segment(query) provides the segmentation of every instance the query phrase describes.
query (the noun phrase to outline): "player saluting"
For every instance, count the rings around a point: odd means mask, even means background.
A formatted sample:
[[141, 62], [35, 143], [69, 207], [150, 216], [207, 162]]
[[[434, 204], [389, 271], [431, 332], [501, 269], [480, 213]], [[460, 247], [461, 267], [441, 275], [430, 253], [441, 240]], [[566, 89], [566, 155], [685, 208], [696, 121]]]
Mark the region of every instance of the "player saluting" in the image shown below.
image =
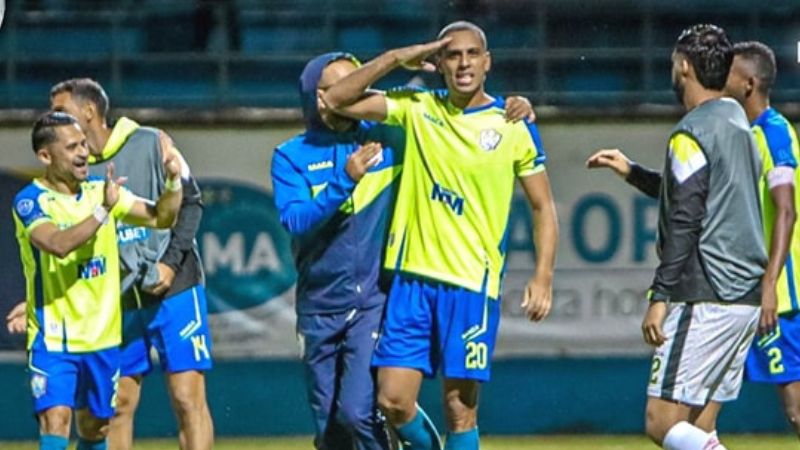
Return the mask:
[[663, 176], [631, 163], [617, 150], [602, 150], [587, 160], [588, 167], [610, 167], [643, 192], [659, 198], [659, 263], [650, 292], [650, 305], [642, 327], [645, 341], [656, 347], [649, 386], [646, 419], [647, 433], [653, 441], [669, 450], [718, 450], [726, 448], [719, 442], [714, 429], [715, 420], [722, 403], [736, 399], [740, 389], [745, 358], [759, 320], [763, 276], [767, 262], [759, 205], [759, 152], [750, 130], [744, 110], [733, 99], [721, 97], [735, 53], [723, 30], [713, 25], [697, 25], [682, 31], [672, 56], [674, 88], [679, 99], [688, 111], [671, 133]]
[[26, 289], [29, 366], [34, 406], [40, 425], [40, 449], [67, 449], [73, 408], [79, 437], [78, 449], [104, 449], [109, 418], [113, 415], [117, 380], [119, 375], [119, 347], [121, 340], [121, 326], [119, 264], [115, 221], [120, 220], [143, 226], [169, 229], [174, 223], [181, 203], [180, 164], [171, 151], [165, 152], [163, 163], [167, 180], [167, 189], [155, 204], [140, 199], [121, 186], [125, 179], [113, 180], [114, 166], [108, 167], [105, 179], [88, 178], [88, 150], [85, 137], [74, 117], [64, 113], [50, 112], [40, 117], [33, 127], [32, 142], [37, 158], [46, 166], [45, 177], [34, 180], [18, 193], [14, 201], [13, 213], [27, 285]]
[[[415, 449], [440, 448], [437, 432], [415, 404], [423, 375], [432, 376], [440, 365], [444, 374], [445, 406], [448, 431], [446, 449], [478, 449], [479, 441], [477, 427], [477, 401], [480, 381], [488, 381], [498, 322], [501, 276], [504, 264], [504, 238], [515, 179], [519, 179], [535, 213], [536, 272], [526, 286], [523, 306], [531, 320], [542, 320], [550, 311], [553, 269], [557, 244], [557, 221], [544, 163], [545, 158], [535, 124], [507, 123], [503, 117], [504, 101], [488, 96], [483, 87], [491, 62], [483, 30], [468, 22], [455, 22], [445, 27], [434, 42], [388, 51], [339, 81], [320, 95], [324, 103], [343, 115], [402, 126], [406, 133], [406, 149], [401, 182], [387, 245], [386, 267], [397, 271], [388, 299], [386, 318], [372, 364], [378, 367], [378, 402], [403, 441]], [[448, 90], [438, 92], [407, 90], [363, 97], [367, 87], [397, 67], [432, 70], [434, 65], [423, 60], [433, 54]]]

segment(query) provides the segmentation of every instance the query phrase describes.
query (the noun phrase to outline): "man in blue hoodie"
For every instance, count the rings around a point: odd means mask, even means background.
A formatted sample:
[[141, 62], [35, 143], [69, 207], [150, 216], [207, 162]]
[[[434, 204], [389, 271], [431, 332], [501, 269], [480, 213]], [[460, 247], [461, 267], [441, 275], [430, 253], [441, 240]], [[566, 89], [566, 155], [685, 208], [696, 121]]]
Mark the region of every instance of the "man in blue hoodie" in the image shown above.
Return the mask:
[[[275, 199], [282, 223], [293, 237], [293, 248], [298, 275], [296, 298], [297, 330], [307, 377], [309, 399], [316, 425], [315, 447], [319, 449], [388, 449], [387, 436], [375, 406], [374, 381], [370, 366], [374, 343], [379, 334], [385, 300], [381, 268], [384, 244], [402, 163], [404, 135], [401, 129], [366, 121], [355, 121], [335, 114], [320, 107], [317, 95], [360, 66], [355, 57], [346, 53], [328, 53], [310, 60], [300, 78], [300, 92], [306, 131], [278, 146], [273, 156], [271, 172]], [[526, 99], [511, 98], [509, 110], [513, 120], [529, 117], [532, 111]]]

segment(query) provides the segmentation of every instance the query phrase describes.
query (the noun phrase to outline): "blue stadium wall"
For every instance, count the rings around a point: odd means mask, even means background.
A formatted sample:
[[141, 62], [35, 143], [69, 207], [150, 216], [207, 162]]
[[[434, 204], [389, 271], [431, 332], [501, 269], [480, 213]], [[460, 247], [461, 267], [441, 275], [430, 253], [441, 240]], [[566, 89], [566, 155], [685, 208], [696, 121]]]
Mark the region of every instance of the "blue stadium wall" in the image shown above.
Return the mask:
[[[643, 358], [585, 359], [555, 358], [498, 359], [494, 364], [492, 381], [482, 387], [479, 428], [486, 434], [604, 433], [640, 433], [643, 427], [644, 391], [649, 369], [649, 361]], [[267, 361], [220, 361], [208, 375], [208, 394], [217, 436], [255, 435], [259, 436], [313, 434], [310, 410], [306, 407], [302, 365], [295, 360], [271, 360]], [[788, 432], [775, 391], [768, 385], [745, 384], [740, 400], [726, 406], [722, 413], [719, 428], [721, 432]], [[1, 363], [0, 382], [4, 390], [0, 404], [3, 418], [0, 422], [0, 440], [35, 438], [37, 428], [32, 412], [26, 373], [22, 363]], [[175, 425], [164, 384], [159, 372], [155, 372], [145, 380], [142, 402], [136, 418], [136, 437], [167, 437], [175, 435]], [[442, 424], [439, 382], [432, 380], [424, 384], [420, 403], [427, 408], [436, 424]]]

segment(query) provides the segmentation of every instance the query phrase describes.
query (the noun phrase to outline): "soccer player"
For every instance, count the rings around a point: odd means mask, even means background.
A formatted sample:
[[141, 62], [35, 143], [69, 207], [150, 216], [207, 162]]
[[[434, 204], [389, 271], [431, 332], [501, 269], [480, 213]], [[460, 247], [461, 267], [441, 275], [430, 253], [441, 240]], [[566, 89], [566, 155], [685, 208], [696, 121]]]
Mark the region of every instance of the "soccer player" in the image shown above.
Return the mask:
[[[121, 371], [116, 413], [111, 422], [109, 441], [114, 449], [128, 450], [132, 447], [134, 414], [138, 405], [143, 376], [151, 371], [150, 348], [155, 347], [166, 374], [166, 382], [178, 424], [180, 449], [210, 449], [213, 444], [213, 425], [206, 399], [204, 371], [211, 369], [211, 341], [201, 263], [195, 237], [202, 214], [200, 191], [181, 155], [176, 152], [176, 156], [182, 160], [183, 199], [176, 225], [172, 231], [152, 231], [136, 226], [120, 225], [117, 234], [119, 240], [122, 276], [123, 342], [121, 349]], [[102, 173], [112, 162], [119, 174], [128, 177], [127, 187], [137, 195], [153, 200], [165, 191], [161, 161], [164, 153], [162, 131], [142, 126], [123, 116], [110, 128], [107, 121], [108, 98], [100, 83], [85, 78], [65, 80], [53, 86], [50, 93], [52, 110], [68, 112], [77, 118], [86, 135], [90, 153], [88, 161], [91, 173]]]
[[[439, 366], [443, 371], [447, 428], [446, 449], [478, 449], [477, 414], [479, 383], [488, 380], [499, 317], [500, 286], [504, 264], [505, 232], [515, 179], [519, 179], [535, 213], [536, 272], [526, 286], [522, 305], [531, 320], [542, 320], [550, 311], [553, 269], [557, 239], [556, 213], [543, 163], [545, 158], [535, 125], [521, 122], [508, 124], [503, 118], [504, 102], [485, 93], [484, 83], [491, 61], [483, 31], [469, 22], [455, 22], [445, 27], [435, 42], [390, 50], [338, 81], [321, 95], [323, 102], [334, 111], [359, 119], [374, 120], [403, 127], [407, 137], [401, 181], [387, 245], [386, 268], [397, 271], [389, 295], [384, 326], [372, 362], [378, 369], [378, 403], [402, 440], [413, 449], [440, 448], [438, 434], [416, 404], [422, 377], [434, 375]], [[425, 58], [435, 54], [437, 67], [448, 89], [440, 91], [401, 90], [364, 97], [368, 87], [395, 68], [435, 69]]]
[[[322, 449], [383, 449], [387, 444], [383, 423], [376, 416], [374, 382], [370, 364], [384, 309], [385, 294], [380, 285], [382, 254], [402, 163], [404, 135], [401, 129], [367, 121], [357, 121], [320, 108], [317, 95], [361, 65], [351, 54], [329, 53], [311, 59], [300, 76], [300, 92], [306, 126], [305, 132], [278, 146], [273, 157], [271, 170], [275, 199], [282, 223], [292, 236], [298, 274], [297, 291], [298, 336], [302, 345], [308, 385], [308, 395], [316, 425], [315, 447]], [[526, 99], [511, 97], [509, 120], [523, 119], [533, 113]]]
[[643, 192], [659, 197], [659, 237], [657, 245], [661, 261], [648, 294], [650, 303], [642, 328], [645, 341], [656, 347], [649, 386], [646, 419], [647, 434], [654, 442], [669, 450], [699, 450], [724, 449], [713, 430], [722, 402], [735, 400], [740, 389], [744, 362], [760, 316], [758, 305], [762, 300], [761, 287], [767, 261], [759, 209], [759, 151], [749, 129], [745, 112], [734, 100], [722, 96], [733, 59], [733, 48], [722, 29], [712, 25], [696, 25], [682, 31], [672, 55], [672, 79], [676, 94], [688, 112], [674, 129], [670, 137], [664, 172], [659, 175], [631, 163], [619, 150], [605, 150], [592, 155], [587, 162], [588, 167], [610, 167]]
[[[795, 341], [796, 313], [798, 307], [792, 292], [799, 281], [793, 269], [793, 264], [800, 246], [800, 233], [792, 232], [795, 225], [797, 194], [795, 190], [798, 153], [798, 141], [793, 127], [782, 115], [769, 105], [769, 91], [776, 77], [775, 56], [768, 46], [758, 42], [743, 42], [734, 45], [734, 59], [726, 84], [726, 93], [737, 99], [744, 108], [756, 139], [762, 162], [761, 178], [759, 184], [766, 242], [769, 253], [769, 263], [763, 279], [760, 326], [761, 338], [755, 340], [749, 352], [745, 367], [745, 379], [776, 384], [788, 419], [800, 435], [800, 349]], [[634, 170], [660, 183], [660, 175], [632, 163], [620, 151], [604, 150], [593, 156], [597, 164], [609, 167], [623, 177], [628, 177]], [[706, 426], [715, 429], [714, 421]], [[771, 334], [777, 324], [779, 332]], [[655, 198], [658, 192], [650, 192]]]
[[774, 52], [761, 42], [741, 42], [734, 46], [734, 60], [726, 87], [727, 92], [744, 106], [759, 148], [762, 161], [761, 193], [766, 243], [770, 251], [770, 263], [764, 279], [764, 297], [762, 301], [761, 337], [753, 342], [745, 367], [745, 378], [750, 381], [771, 383], [777, 386], [786, 416], [800, 437], [800, 322], [797, 290], [800, 280], [793, 264], [800, 259], [800, 232], [795, 221], [799, 198], [795, 188], [800, 147], [794, 128], [780, 113], [770, 106], [769, 94], [776, 77], [776, 65]]
[[121, 340], [121, 310], [119, 300], [119, 261], [115, 222], [122, 220], [141, 226], [167, 228], [173, 225], [181, 202], [180, 163], [171, 151], [166, 151], [162, 160], [167, 188], [156, 204], [137, 197], [120, 186], [124, 179], [114, 179], [114, 166], [108, 165], [105, 179], [88, 177], [88, 150], [85, 137], [74, 117], [60, 112], [50, 112], [40, 117], [33, 126], [32, 143], [37, 159], [46, 166], [44, 177], [35, 179], [18, 193], [14, 200], [13, 214], [26, 281], [27, 324], [30, 383], [40, 430], [40, 450], [67, 449], [73, 408], [79, 438], [78, 449], [104, 450], [109, 418], [113, 415], [119, 371], [119, 347]]

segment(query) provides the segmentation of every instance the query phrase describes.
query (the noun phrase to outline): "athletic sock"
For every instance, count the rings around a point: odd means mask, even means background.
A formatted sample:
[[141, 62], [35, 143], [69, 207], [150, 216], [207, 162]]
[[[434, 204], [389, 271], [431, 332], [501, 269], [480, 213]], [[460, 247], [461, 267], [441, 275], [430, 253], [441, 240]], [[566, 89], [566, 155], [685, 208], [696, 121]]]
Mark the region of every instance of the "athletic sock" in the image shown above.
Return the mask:
[[681, 421], [674, 425], [667, 433], [664, 439], [662, 446], [665, 450], [727, 450], [719, 441], [715, 434], [709, 434], [685, 421]]
[[107, 450], [107, 445], [106, 438], [98, 441], [94, 441], [88, 440], [81, 438], [79, 438], [76, 450]]
[[438, 432], [432, 422], [421, 408], [417, 405], [417, 413], [411, 421], [401, 426], [396, 427], [396, 431], [402, 442], [405, 448], [412, 450], [442, 450], [442, 446], [440, 441]]
[[470, 430], [462, 432], [448, 432], [446, 438], [444, 450], [479, 450], [479, 437], [478, 428], [476, 427]]
[[62, 436], [46, 434], [40, 436], [39, 443], [39, 450], [66, 450], [68, 446], [69, 442], [67, 438]]

